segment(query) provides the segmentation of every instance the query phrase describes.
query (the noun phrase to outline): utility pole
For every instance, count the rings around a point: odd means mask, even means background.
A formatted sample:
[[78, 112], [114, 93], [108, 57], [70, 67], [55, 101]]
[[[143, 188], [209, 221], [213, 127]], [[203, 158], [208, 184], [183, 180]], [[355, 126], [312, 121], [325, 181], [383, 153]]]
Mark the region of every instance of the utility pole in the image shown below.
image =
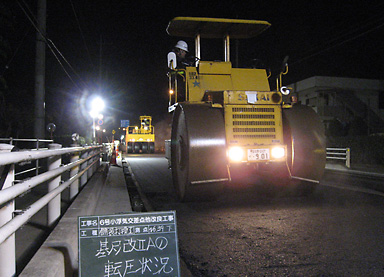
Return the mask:
[[34, 136], [41, 139], [45, 138], [45, 52], [46, 44], [45, 46], [46, 24], [46, 0], [37, 0], [37, 21], [38, 30], [36, 36], [36, 49], [35, 72], [35, 117]]

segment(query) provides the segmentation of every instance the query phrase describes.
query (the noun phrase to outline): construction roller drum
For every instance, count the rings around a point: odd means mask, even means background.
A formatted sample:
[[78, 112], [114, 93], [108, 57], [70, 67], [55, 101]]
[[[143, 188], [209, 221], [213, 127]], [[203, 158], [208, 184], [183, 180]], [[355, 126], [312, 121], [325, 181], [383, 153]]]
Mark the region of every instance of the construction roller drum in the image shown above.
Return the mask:
[[283, 109], [284, 143], [287, 144], [287, 149], [288, 155], [287, 162], [290, 173], [293, 179], [312, 182], [320, 180], [324, 171], [326, 160], [326, 143], [324, 126], [319, 117], [311, 107], [300, 105], [295, 105], [290, 109]]
[[171, 153], [172, 173], [173, 181], [178, 198], [182, 201], [189, 201], [215, 198], [220, 192], [224, 183], [228, 181], [228, 174], [226, 152], [226, 147], [225, 128], [222, 109], [213, 108], [209, 105], [201, 104], [178, 104], [174, 113], [173, 118], [171, 140]]

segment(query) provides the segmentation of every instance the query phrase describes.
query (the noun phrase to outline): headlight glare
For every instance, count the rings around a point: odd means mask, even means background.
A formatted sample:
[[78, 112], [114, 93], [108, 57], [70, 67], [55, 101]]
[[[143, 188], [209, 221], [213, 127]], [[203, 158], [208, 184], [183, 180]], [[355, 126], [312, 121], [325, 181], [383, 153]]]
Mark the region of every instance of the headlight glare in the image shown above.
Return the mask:
[[280, 159], [284, 157], [285, 155], [285, 151], [284, 147], [281, 147], [280, 146], [272, 148], [271, 153], [272, 157], [276, 159]]
[[231, 147], [228, 152], [229, 157], [230, 161], [235, 162], [239, 162], [243, 160], [244, 156], [244, 150], [240, 147]]

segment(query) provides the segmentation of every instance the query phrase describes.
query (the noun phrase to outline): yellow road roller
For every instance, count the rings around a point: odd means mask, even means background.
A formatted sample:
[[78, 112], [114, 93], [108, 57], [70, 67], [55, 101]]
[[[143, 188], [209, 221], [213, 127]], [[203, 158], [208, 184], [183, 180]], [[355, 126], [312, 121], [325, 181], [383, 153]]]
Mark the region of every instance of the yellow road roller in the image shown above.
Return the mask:
[[[268, 180], [271, 185], [287, 185], [300, 183], [310, 188], [320, 180], [324, 170], [326, 157], [324, 127], [320, 118], [312, 108], [287, 101], [290, 89], [282, 85], [282, 75], [287, 72], [288, 65], [285, 59], [281, 72], [276, 78], [276, 90], [270, 90], [269, 71], [264, 68], [253, 67], [245, 68], [234, 68], [230, 58], [230, 39], [241, 39], [254, 38], [270, 27], [267, 21], [193, 17], [177, 17], [169, 22], [167, 33], [172, 36], [195, 39], [195, 56], [192, 62], [185, 66], [178, 66], [176, 53], [168, 53], [169, 102], [168, 111], [173, 114], [171, 140], [166, 143], [166, 155], [172, 170], [172, 177], [176, 192], [181, 201], [204, 199], [212, 199], [219, 194], [224, 184], [231, 181], [235, 175], [244, 174], [251, 177], [262, 176]], [[223, 39], [224, 50], [223, 61], [202, 60], [200, 45], [201, 39]]]
[[154, 128], [152, 125], [152, 116], [140, 116], [140, 126], [128, 126], [126, 129], [126, 134], [125, 138], [127, 147], [127, 153], [155, 153], [155, 139]]

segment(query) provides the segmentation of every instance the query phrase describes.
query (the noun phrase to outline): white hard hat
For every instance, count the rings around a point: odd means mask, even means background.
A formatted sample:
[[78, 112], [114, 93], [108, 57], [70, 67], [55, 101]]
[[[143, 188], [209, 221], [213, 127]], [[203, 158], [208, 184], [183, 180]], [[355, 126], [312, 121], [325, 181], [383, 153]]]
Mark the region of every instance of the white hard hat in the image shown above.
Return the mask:
[[179, 41], [178, 41], [176, 45], [175, 46], [175, 47], [185, 51], [188, 52], [188, 45], [185, 41], [181, 40]]

